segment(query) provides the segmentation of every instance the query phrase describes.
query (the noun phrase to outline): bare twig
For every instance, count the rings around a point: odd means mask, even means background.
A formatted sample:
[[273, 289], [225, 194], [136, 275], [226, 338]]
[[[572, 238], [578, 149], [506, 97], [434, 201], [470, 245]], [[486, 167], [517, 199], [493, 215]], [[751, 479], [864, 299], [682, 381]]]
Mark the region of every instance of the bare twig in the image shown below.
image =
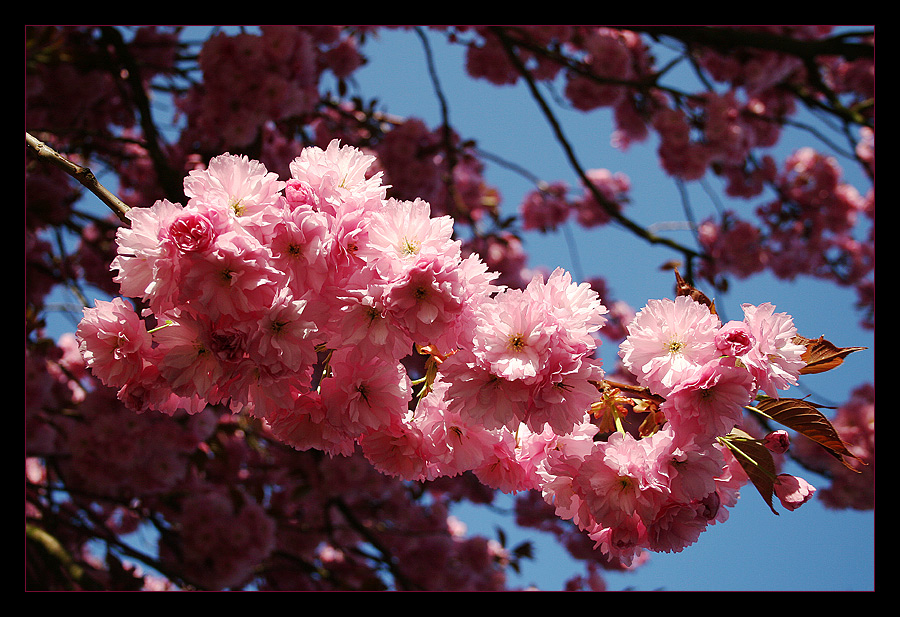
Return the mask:
[[625, 216], [618, 210], [617, 205], [606, 198], [588, 177], [576, 156], [570, 143], [564, 134], [561, 127], [549, 106], [540, 93], [532, 77], [516, 54], [514, 48], [514, 44], [507, 36], [505, 31], [501, 28], [491, 28], [502, 43], [510, 60], [525, 80], [528, 87], [548, 122], [569, 161], [571, 166], [583, 183], [585, 187], [613, 220], [639, 237], [652, 244], [660, 244], [665, 245], [682, 253], [688, 262], [693, 258], [705, 258], [704, 254], [666, 238], [654, 235], [637, 223]]
[[131, 208], [103, 186], [99, 182], [93, 172], [88, 168], [77, 164], [64, 157], [48, 145], [26, 132], [26, 144], [37, 157], [63, 170], [77, 180], [108, 206], [126, 226], [130, 226], [130, 221], [126, 215]]

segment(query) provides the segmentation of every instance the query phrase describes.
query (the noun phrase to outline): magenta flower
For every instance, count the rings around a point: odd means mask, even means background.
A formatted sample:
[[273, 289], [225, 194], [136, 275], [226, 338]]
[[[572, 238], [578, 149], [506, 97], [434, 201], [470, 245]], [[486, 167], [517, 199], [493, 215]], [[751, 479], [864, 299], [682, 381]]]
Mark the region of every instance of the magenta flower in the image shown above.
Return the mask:
[[715, 336], [715, 340], [716, 348], [723, 354], [728, 356], [739, 357], [745, 355], [752, 349], [756, 342], [747, 323], [742, 321], [730, 321], [721, 327]]
[[186, 210], [169, 225], [168, 234], [178, 249], [184, 252], [203, 252], [209, 249], [213, 242], [217, 233], [211, 221], [201, 212]]

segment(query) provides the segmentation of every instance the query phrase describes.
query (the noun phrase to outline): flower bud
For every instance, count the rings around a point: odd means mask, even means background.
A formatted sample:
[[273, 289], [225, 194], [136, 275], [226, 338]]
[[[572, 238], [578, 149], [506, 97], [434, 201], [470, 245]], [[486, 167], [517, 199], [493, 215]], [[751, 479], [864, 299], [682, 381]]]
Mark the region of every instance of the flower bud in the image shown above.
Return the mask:
[[788, 449], [790, 444], [790, 438], [787, 432], [783, 430], [778, 430], [770, 432], [765, 438], [764, 443], [765, 447], [774, 453], [781, 454], [785, 453]]
[[808, 501], [812, 497], [816, 490], [813, 486], [803, 479], [789, 474], [778, 474], [774, 487], [775, 493], [785, 508], [792, 511], [795, 510]]

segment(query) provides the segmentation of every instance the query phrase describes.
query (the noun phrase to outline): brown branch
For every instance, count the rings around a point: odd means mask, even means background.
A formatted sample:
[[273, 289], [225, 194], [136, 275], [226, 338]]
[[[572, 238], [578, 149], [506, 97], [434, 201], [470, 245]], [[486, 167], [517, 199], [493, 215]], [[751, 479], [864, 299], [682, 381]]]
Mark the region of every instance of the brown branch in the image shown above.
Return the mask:
[[586, 172], [578, 160], [568, 139], [564, 134], [560, 125], [546, 101], [539, 91], [531, 75], [516, 54], [514, 47], [515, 43], [508, 38], [503, 28], [496, 27], [491, 29], [503, 45], [510, 60], [525, 80], [533, 97], [536, 101], [555, 134], [571, 166], [581, 180], [585, 187], [612, 219], [639, 237], [652, 244], [661, 244], [681, 252], [688, 262], [693, 258], [706, 258], [707, 256], [691, 248], [664, 237], [657, 236], [620, 212], [617, 205], [606, 198], [588, 177]]
[[39, 159], [47, 162], [63, 170], [77, 180], [109, 207], [126, 226], [131, 226], [127, 214], [131, 208], [103, 186], [89, 168], [74, 163], [60, 154], [43, 142], [26, 132], [26, 145]]

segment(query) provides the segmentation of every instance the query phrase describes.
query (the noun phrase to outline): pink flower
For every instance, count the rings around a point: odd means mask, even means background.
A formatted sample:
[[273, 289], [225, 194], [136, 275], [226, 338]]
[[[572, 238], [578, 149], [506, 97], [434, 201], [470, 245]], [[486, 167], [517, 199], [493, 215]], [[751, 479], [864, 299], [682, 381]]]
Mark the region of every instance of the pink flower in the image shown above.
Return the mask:
[[563, 183], [557, 182], [528, 193], [519, 207], [522, 220], [523, 229], [530, 230], [536, 229], [545, 232], [549, 230], [554, 230], [566, 220], [572, 210], [572, 206], [566, 199], [567, 186]]
[[536, 275], [526, 287], [526, 294], [532, 302], [540, 303], [544, 306], [556, 327], [558, 345], [575, 355], [591, 354], [598, 343], [592, 336], [608, 321], [605, 316], [608, 312], [596, 291], [586, 282], [578, 284], [572, 281], [571, 274], [561, 268], [556, 268], [545, 282], [540, 274]]
[[166, 325], [157, 328], [153, 335], [156, 346], [154, 350], [156, 365], [161, 375], [175, 394], [181, 396], [197, 395], [203, 398], [210, 394], [215, 386], [225, 373], [224, 366], [220, 355], [215, 353], [212, 335], [214, 328], [207, 320], [195, 319], [185, 314], [169, 320]]
[[788, 474], [778, 474], [774, 488], [776, 496], [778, 497], [783, 507], [791, 511], [795, 510], [811, 499], [816, 490], [815, 488], [802, 478]]
[[179, 250], [186, 252], [204, 252], [211, 246], [217, 232], [210, 220], [200, 212], [187, 210], [170, 224], [168, 232], [170, 237]]
[[485, 485], [505, 493], [515, 493], [521, 491], [536, 489], [539, 485], [539, 478], [530, 465], [523, 465], [519, 458], [519, 447], [515, 434], [505, 429], [500, 429], [492, 434], [496, 437], [492, 447], [481, 464], [473, 470], [473, 474]]
[[721, 327], [715, 336], [716, 348], [725, 355], [737, 357], [743, 356], [751, 350], [755, 344], [755, 340], [747, 323], [742, 321], [730, 321]]
[[335, 216], [349, 208], [354, 209], [361, 207], [373, 208], [381, 203], [384, 197], [386, 188], [381, 182], [382, 171], [369, 177], [367, 172], [374, 161], [375, 157], [349, 145], [341, 146], [338, 139], [330, 142], [325, 150], [315, 147], [307, 147], [289, 165], [292, 178], [305, 182], [318, 197], [318, 208]]
[[674, 429], [703, 438], [710, 438], [726, 434], [740, 424], [744, 406], [750, 403], [755, 392], [753, 376], [744, 368], [737, 365], [731, 360], [726, 359], [714, 360], [685, 372], [680, 382], [674, 387], [661, 407]]
[[621, 345], [619, 353], [626, 368], [634, 374], [640, 384], [663, 396], [667, 396], [688, 372], [714, 359], [718, 354], [714, 338], [720, 326], [720, 320], [706, 306], [686, 296], [679, 296], [673, 301], [668, 299], [652, 300], [639, 312], [628, 326], [629, 335]]
[[433, 384], [430, 392], [418, 402], [415, 411], [415, 421], [424, 438], [423, 455], [426, 461], [426, 476], [428, 480], [443, 476], [454, 476], [474, 469], [480, 465], [491, 452], [496, 438], [490, 430], [482, 424], [449, 408], [448, 392], [451, 384], [443, 380], [440, 372]]
[[271, 264], [287, 276], [287, 283], [295, 294], [299, 296], [308, 290], [321, 291], [329, 276], [329, 268], [327, 256], [332, 240], [327, 216], [307, 206], [299, 206], [292, 208], [283, 208], [271, 217], [272, 224], [266, 237], [266, 243], [272, 255]]
[[427, 461], [424, 454], [425, 439], [419, 427], [412, 420], [408, 413], [402, 421], [384, 429], [368, 432], [359, 439], [360, 446], [364, 456], [377, 470], [386, 475], [409, 481], [419, 481], [425, 479]]
[[323, 378], [320, 385], [321, 399], [327, 413], [326, 419], [333, 425], [343, 429], [349, 434], [355, 433], [360, 436], [370, 430], [384, 429], [399, 421], [405, 415], [411, 396], [411, 384], [404, 368], [397, 360], [374, 357], [360, 357], [349, 347], [334, 352], [329, 363], [330, 375]]
[[[336, 301], [328, 328], [326, 344], [329, 348], [338, 349], [348, 346], [354, 347], [361, 356], [380, 356], [400, 359], [410, 353], [413, 343], [408, 333], [399, 325], [388, 311], [384, 299], [385, 287], [377, 282], [367, 283], [360, 281], [359, 286], [351, 282], [352, 289], [348, 290]], [[361, 272], [359, 279], [368, 279]]]
[[333, 425], [326, 420], [327, 412], [317, 391], [312, 391], [297, 397], [294, 406], [275, 409], [266, 419], [274, 436], [281, 441], [300, 451], [313, 449], [322, 451], [332, 456], [350, 456], [356, 447], [356, 439], [337, 426]]
[[159, 546], [162, 562], [183, 564], [185, 576], [196, 577], [196, 582], [205, 588], [218, 589], [245, 584], [252, 576], [254, 571], [275, 547], [275, 522], [270, 518], [265, 509], [242, 490], [235, 487], [212, 487], [199, 491], [191, 492], [180, 505], [176, 520], [179, 531], [178, 558], [173, 553], [171, 543], [161, 541]]
[[465, 291], [455, 262], [446, 262], [442, 257], [436, 256], [422, 257], [400, 276], [390, 282], [384, 299], [386, 308], [396, 323], [400, 324], [414, 341], [421, 344], [437, 343], [454, 324], [464, 309]]
[[616, 527], [633, 514], [645, 519], [652, 519], [669, 492], [667, 479], [660, 472], [652, 457], [648, 457], [647, 443], [626, 433], [614, 432], [606, 442], [596, 442], [591, 454], [587, 456], [581, 464], [574, 479], [575, 486], [597, 523]]
[[508, 289], [501, 294], [483, 303], [479, 308], [481, 319], [475, 334], [475, 353], [491, 372], [506, 379], [520, 379], [527, 382], [534, 381], [543, 370], [550, 355], [551, 331], [545, 320], [546, 313], [541, 305], [529, 301], [522, 290]]
[[598, 549], [614, 563], [618, 563], [625, 567], [631, 567], [640, 556], [647, 545], [648, 540], [646, 526], [639, 515], [632, 513], [626, 515], [615, 525], [596, 524], [586, 529], [589, 538], [594, 541], [594, 548]]
[[252, 342], [249, 347], [250, 357], [260, 364], [271, 368], [275, 374], [284, 371], [299, 372], [302, 368], [311, 366], [317, 359], [315, 347], [318, 327], [308, 307], [312, 308], [315, 299], [309, 292], [300, 298], [295, 298], [286, 288], [282, 288], [272, 304], [257, 323], [257, 328], [252, 334]]
[[250, 216], [258, 213], [276, 202], [285, 185], [274, 172], [269, 172], [264, 165], [243, 155], [233, 155], [226, 153], [210, 159], [206, 169], [190, 171], [184, 182], [184, 190], [189, 200], [230, 211], [236, 216]]
[[477, 423], [489, 430], [505, 427], [512, 430], [524, 420], [526, 404], [530, 391], [528, 387], [517, 381], [507, 379], [492, 372], [479, 362], [471, 350], [463, 349], [449, 357], [441, 364], [440, 373], [448, 385], [448, 410], [452, 413], [458, 414], [464, 421]]
[[107, 386], [120, 387], [139, 376], [143, 367], [145, 355], [149, 353], [152, 341], [144, 323], [130, 305], [121, 298], [116, 297], [111, 301], [95, 300], [95, 308], [85, 308], [76, 332], [79, 342], [79, 348], [88, 369]]
[[786, 430], [776, 430], [770, 432], [765, 436], [764, 441], [765, 447], [774, 453], [779, 454], [785, 453], [789, 449], [790, 443], [790, 437]]
[[586, 358], [570, 368], [553, 373], [532, 387], [526, 410], [524, 422], [530, 430], [540, 432], [547, 425], [559, 435], [567, 435], [577, 427], [594, 402], [600, 397], [593, 382], [601, 380], [604, 374], [599, 362]]
[[391, 198], [385, 201], [381, 209], [372, 214], [367, 222], [368, 232], [368, 243], [362, 254], [388, 280], [406, 271], [423, 258], [430, 259], [438, 258], [448, 263], [456, 262], [460, 256], [460, 242], [453, 239], [453, 219], [448, 216], [432, 217], [430, 204], [418, 198], [412, 201], [402, 201]]
[[777, 396], [776, 389], [784, 390], [798, 382], [799, 371], [807, 364], [801, 357], [807, 348], [792, 341], [797, 333], [791, 317], [785, 313], [774, 313], [774, 304], [765, 303], [758, 306], [743, 304], [745, 320], [756, 343], [754, 347], [740, 358], [753, 374], [757, 381], [758, 388], [767, 392], [772, 396]]
[[156, 313], [175, 307], [174, 295], [180, 287], [177, 283], [178, 267], [173, 243], [163, 241], [169, 234], [169, 228], [183, 213], [183, 206], [160, 199], [149, 208], [132, 208], [127, 215], [131, 223], [130, 227], [121, 227], [116, 231], [117, 254], [111, 263], [110, 269], [119, 273], [113, 279], [119, 286], [122, 296], [147, 299]]
[[200, 257], [192, 258], [180, 284], [178, 300], [195, 312], [208, 314], [213, 319], [223, 316], [242, 319], [259, 315], [270, 306], [275, 297], [278, 288], [283, 282], [283, 275], [272, 266], [270, 254], [253, 238], [247, 234], [236, 231], [218, 236], [211, 251]]
[[671, 500], [684, 503], [703, 500], [714, 494], [717, 488], [716, 480], [722, 473], [725, 464], [725, 460], [720, 450], [712, 446], [710, 441], [702, 440], [698, 441], [692, 436], [686, 438], [675, 431], [671, 425], [666, 426], [644, 442], [651, 450], [650, 456], [659, 470], [660, 474], [667, 478]]
[[684, 503], [672, 502], [663, 507], [655, 519], [647, 523], [647, 547], [656, 552], [680, 552], [685, 548], [698, 540], [700, 535], [709, 525], [709, 519], [706, 514], [707, 510], [704, 504], [696, 502]]

